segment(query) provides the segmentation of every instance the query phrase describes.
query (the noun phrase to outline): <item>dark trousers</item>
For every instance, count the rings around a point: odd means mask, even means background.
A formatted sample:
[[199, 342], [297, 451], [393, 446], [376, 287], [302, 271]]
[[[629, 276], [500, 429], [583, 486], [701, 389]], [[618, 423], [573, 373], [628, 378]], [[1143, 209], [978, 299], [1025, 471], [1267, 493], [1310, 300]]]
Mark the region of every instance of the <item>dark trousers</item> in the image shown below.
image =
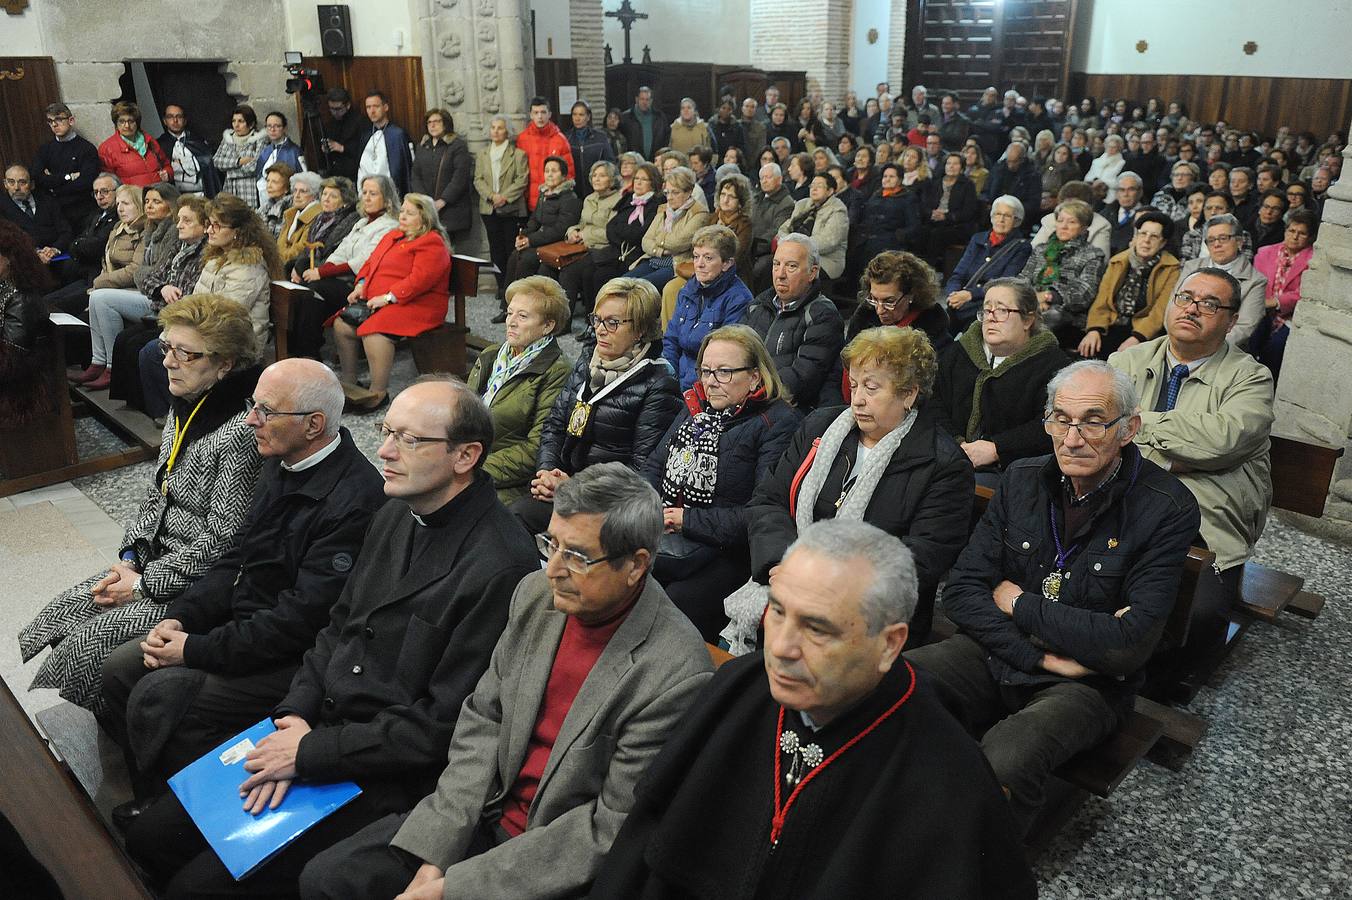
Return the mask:
[[[539, 257], [534, 247], [527, 247], [520, 250], [512, 250], [508, 258], [505, 277], [507, 286], [522, 278], [533, 275], [538, 274], [541, 268]], [[505, 310], [505, 296], [501, 305]]]
[[140, 376], [143, 406], [143, 411], [152, 418], [161, 418], [166, 417], [171, 406], [172, 395], [169, 389], [168, 375], [163, 366], [163, 356], [156, 341], [152, 340], [143, 346], [138, 355], [138, 369]]
[[532, 536], [547, 530], [553, 511], [553, 506], [552, 502], [538, 500], [530, 496], [525, 496], [512, 503], [509, 508], [512, 513], [516, 515]]
[[106, 707], [101, 722], [110, 735], [123, 747], [139, 797], [155, 794], [163, 781], [231, 736], [267, 717], [289, 689], [299, 662], [233, 676], [221, 675], [179, 665], [151, 671], [145, 668], [137, 638], [111, 652], [103, 667], [103, 691]]
[[237, 882], [212, 850], [174, 793], [165, 793], [134, 820], [126, 835], [126, 851], [149, 874], [151, 884], [159, 889], [162, 900], [209, 900], [213, 898], [298, 898], [298, 883], [303, 869], [317, 855], [387, 814], [365, 793], [321, 821], [248, 876]]
[[654, 567], [654, 576], [673, 602], [697, 628], [707, 643], [718, 643], [719, 632], [729, 623], [722, 604], [725, 598], [750, 578], [749, 562], [744, 552], [722, 552], [710, 547], [712, 552], [678, 560], [658, 554]]
[[1009, 686], [996, 683], [987, 664], [985, 650], [969, 636], [959, 634], [940, 642], [905, 652], [906, 658], [932, 675], [952, 692], [961, 705], [966, 727], [978, 740], [1000, 784], [1008, 790], [1011, 808], [1020, 826], [1026, 830], [1044, 801], [1046, 781], [1054, 770], [1077, 753], [1104, 740], [1118, 724], [1117, 710], [1097, 689], [1077, 682], [1058, 682], [1047, 685]]
[[[123, 400], [129, 408], [145, 410], [146, 405], [143, 382], [140, 370], [140, 354], [148, 345], [157, 341], [161, 333], [158, 324], [147, 325], [143, 321], [124, 328], [116, 337], [110, 357], [112, 372], [109, 394], [111, 399]], [[162, 370], [162, 356], [157, 355], [156, 362]]]
[[481, 216], [485, 226], [490, 252], [490, 258], [497, 269], [498, 295], [500, 299], [508, 282], [506, 278], [508, 260], [513, 251], [514, 241], [524, 221], [522, 217], [507, 215], [491, 214]]
[[[772, 286], [772, 271], [773, 255], [768, 253], [756, 257], [753, 263], [751, 276], [752, 280], [751, 288], [753, 295], [758, 295]], [[867, 265], [867, 257], [862, 264]]]
[[[317, 855], [302, 871], [300, 879], [301, 900], [349, 900], [353, 898], [387, 898], [402, 893], [424, 861], [401, 849], [391, 847], [390, 843], [407, 818], [407, 814], [391, 814], [374, 821], [357, 833]], [[509, 837], [500, 826], [480, 823], [462, 859], [474, 857], [506, 841]], [[460, 894], [477, 893], [461, 886]]]
[[571, 309], [575, 314], [580, 310], [587, 312], [591, 311], [595, 294], [599, 286], [595, 278], [597, 270], [590, 253], [559, 270], [542, 264], [539, 270], [539, 274], [554, 278], [559, 281], [569, 299]]
[[1284, 356], [1284, 351], [1290, 331], [1290, 323], [1284, 323], [1278, 328], [1273, 328], [1273, 317], [1270, 312], [1256, 327], [1248, 342], [1249, 350], [1255, 358], [1273, 373], [1274, 382], [1278, 379]]
[[324, 340], [323, 327], [328, 318], [347, 305], [347, 298], [353, 289], [354, 278], [340, 276], [321, 279], [310, 284], [313, 296], [302, 295], [293, 312], [293, 326], [289, 339], [289, 351], [292, 356], [319, 359]]

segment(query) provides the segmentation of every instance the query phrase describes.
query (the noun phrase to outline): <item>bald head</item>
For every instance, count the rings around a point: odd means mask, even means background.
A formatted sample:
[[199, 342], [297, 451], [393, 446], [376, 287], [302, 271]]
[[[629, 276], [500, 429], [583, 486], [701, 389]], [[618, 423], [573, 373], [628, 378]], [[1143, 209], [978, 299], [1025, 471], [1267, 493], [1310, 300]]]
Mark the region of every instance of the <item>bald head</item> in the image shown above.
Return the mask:
[[28, 200], [32, 192], [32, 183], [29, 170], [21, 165], [13, 165], [5, 170], [4, 180], [6, 190], [13, 200], [20, 202]]
[[292, 388], [292, 398], [298, 409], [313, 409], [321, 412], [325, 419], [325, 434], [330, 437], [338, 434], [345, 399], [341, 384], [335, 373], [326, 365], [314, 359], [302, 358], [291, 358], [275, 362], [264, 371], [263, 378], [270, 373]]
[[290, 466], [300, 463], [329, 444], [338, 435], [344, 399], [342, 388], [333, 372], [321, 363], [310, 359], [286, 359], [269, 366], [260, 376], [254, 391], [252, 409], [245, 421], [254, 431], [259, 453], [266, 457], [277, 457]]

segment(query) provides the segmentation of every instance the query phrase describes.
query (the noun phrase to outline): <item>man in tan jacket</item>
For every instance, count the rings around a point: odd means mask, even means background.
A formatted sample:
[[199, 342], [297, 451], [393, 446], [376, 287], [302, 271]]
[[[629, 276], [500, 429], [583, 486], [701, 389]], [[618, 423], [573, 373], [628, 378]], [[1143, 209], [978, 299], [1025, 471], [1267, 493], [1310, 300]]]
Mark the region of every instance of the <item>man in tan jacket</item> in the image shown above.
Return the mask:
[[1175, 663], [1182, 678], [1205, 671], [1214, 653], [1224, 644], [1231, 601], [1237, 596], [1243, 567], [1263, 529], [1271, 497], [1269, 438], [1273, 421], [1274, 384], [1269, 371], [1225, 340], [1237, 319], [1243, 289], [1233, 276], [1218, 267], [1202, 267], [1181, 281], [1165, 312], [1166, 335], [1109, 356], [1109, 363], [1132, 376], [1142, 400], [1142, 426], [1134, 441], [1148, 459], [1168, 468], [1193, 492], [1201, 510], [1201, 538], [1216, 555], [1214, 571], [1201, 577], [1194, 599], [1188, 641]]

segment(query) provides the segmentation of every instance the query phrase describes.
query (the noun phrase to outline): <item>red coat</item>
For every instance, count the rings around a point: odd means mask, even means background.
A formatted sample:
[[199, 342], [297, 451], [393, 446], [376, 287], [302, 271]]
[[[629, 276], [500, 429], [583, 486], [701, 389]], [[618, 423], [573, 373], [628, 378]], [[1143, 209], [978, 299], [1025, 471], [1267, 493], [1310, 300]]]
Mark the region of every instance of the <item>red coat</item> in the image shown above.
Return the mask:
[[558, 156], [565, 161], [565, 177], [577, 178], [576, 174], [571, 172], [573, 158], [571, 148], [567, 139], [553, 122], [549, 122], [542, 130], [530, 122], [517, 138], [516, 145], [527, 155], [529, 178], [526, 196], [529, 211], [534, 211], [539, 199], [539, 188], [544, 182], [543, 167], [546, 159], [552, 155]]
[[[172, 162], [152, 136], [145, 135], [147, 151], [145, 157], [141, 156], [127, 144], [118, 133], [114, 133], [99, 146], [98, 154], [104, 170], [118, 176], [124, 183], [145, 187], [164, 181], [173, 182], [173, 171]], [[168, 178], [162, 175], [160, 170], [169, 170]]]
[[444, 322], [448, 310], [449, 292], [450, 255], [440, 235], [433, 231], [409, 241], [400, 229], [394, 229], [383, 237], [357, 275], [366, 281], [365, 296], [369, 299], [393, 292], [398, 302], [378, 309], [356, 330], [358, 335], [382, 334], [410, 337], [432, 330]]

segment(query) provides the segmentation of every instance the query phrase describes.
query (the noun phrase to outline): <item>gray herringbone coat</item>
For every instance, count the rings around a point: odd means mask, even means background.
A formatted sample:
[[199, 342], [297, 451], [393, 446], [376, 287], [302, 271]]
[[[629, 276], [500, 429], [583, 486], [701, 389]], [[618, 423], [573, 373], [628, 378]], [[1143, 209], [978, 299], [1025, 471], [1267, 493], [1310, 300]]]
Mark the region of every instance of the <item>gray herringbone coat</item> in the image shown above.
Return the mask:
[[[106, 609], [92, 601], [92, 588], [107, 573], [101, 570], [56, 597], [21, 631], [18, 638], [24, 661], [32, 660], [46, 645], [54, 646], [29, 688], [58, 688], [63, 698], [97, 712], [101, 707], [101, 665], [112, 650], [129, 639], [143, 635], [162, 619], [166, 603], [203, 575], [232, 546], [238, 527], [248, 511], [261, 463], [252, 429], [246, 425], [240, 390], [248, 397], [258, 370], [252, 370], [252, 379], [230, 378], [213, 389], [223, 391], [221, 402], [232, 402], [240, 409], [220, 426], [185, 444], [168, 477], [168, 496], [161, 495], [157, 477], [168, 461], [174, 436], [174, 418], [166, 422], [153, 481], [123, 539], [123, 548], [158, 537], [158, 551], [143, 567], [141, 587], [147, 598]], [[248, 386], [230, 383], [248, 379]]]

